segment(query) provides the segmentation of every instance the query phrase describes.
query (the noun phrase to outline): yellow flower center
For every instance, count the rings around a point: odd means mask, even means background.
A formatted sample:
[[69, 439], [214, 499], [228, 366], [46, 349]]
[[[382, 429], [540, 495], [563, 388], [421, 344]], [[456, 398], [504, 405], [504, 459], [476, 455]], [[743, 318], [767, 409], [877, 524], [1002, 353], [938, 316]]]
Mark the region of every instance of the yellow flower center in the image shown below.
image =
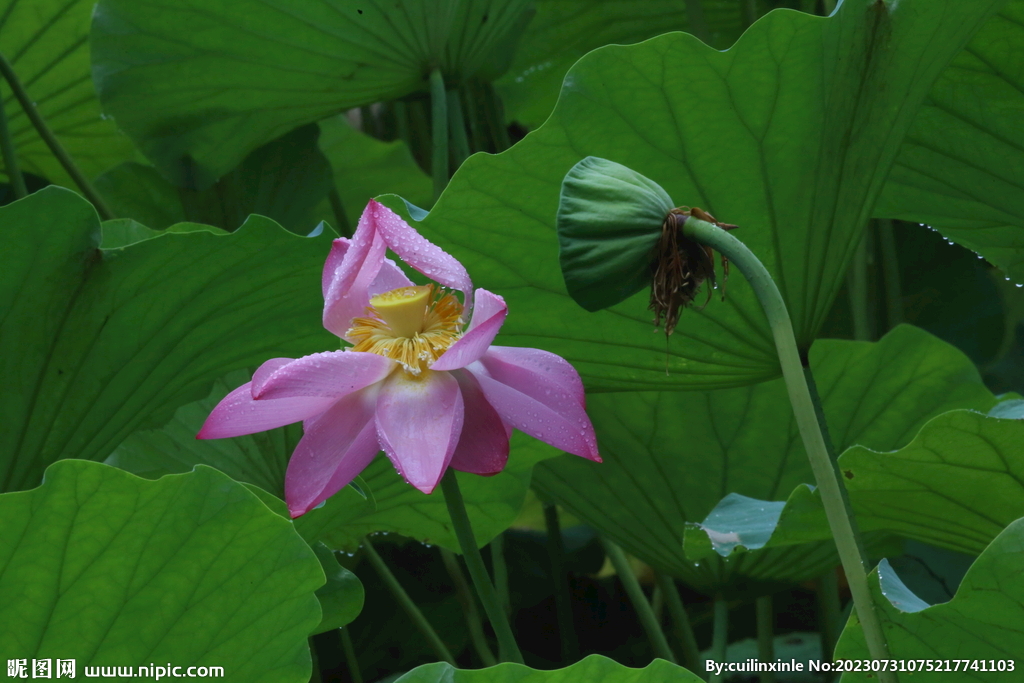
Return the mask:
[[378, 354], [398, 361], [407, 373], [417, 377], [426, 370], [461, 336], [463, 307], [455, 295], [434, 285], [400, 287], [371, 298], [365, 317], [354, 318], [347, 335], [354, 343], [352, 350]]

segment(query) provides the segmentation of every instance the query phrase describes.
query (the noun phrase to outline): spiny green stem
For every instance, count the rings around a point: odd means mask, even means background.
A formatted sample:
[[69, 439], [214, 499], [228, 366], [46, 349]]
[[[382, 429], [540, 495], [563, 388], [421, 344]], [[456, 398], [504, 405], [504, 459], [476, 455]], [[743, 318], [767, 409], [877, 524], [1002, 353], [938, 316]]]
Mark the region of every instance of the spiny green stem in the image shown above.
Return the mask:
[[426, 639], [437, 657], [453, 666], [457, 666], [454, 658], [446, 646], [418, 607], [401, 585], [397, 579], [377, 552], [368, 538], [363, 538], [363, 546], [366, 556], [394, 598], [407, 614], [413, 623]]
[[904, 322], [905, 318], [903, 308], [902, 291], [898, 255], [896, 247], [893, 222], [889, 219], [878, 219], [877, 224], [887, 305], [887, 325], [890, 329]]
[[[775, 661], [774, 644], [774, 617], [772, 595], [758, 597], [755, 604], [756, 610], [756, 621], [759, 661], [763, 663], [771, 663]], [[775, 683], [774, 671], [765, 671], [760, 673], [760, 683]]]
[[683, 655], [683, 663], [685, 667], [695, 672], [700, 671], [701, 663], [700, 652], [689, 616], [685, 609], [677, 587], [672, 577], [660, 572], [655, 572], [655, 579], [665, 597], [665, 601], [671, 618], [679, 633], [679, 645]]
[[867, 247], [867, 237], [866, 232], [857, 246], [853, 260], [847, 273], [847, 286], [855, 339], [859, 341], [870, 341], [872, 336], [870, 330], [868, 296]]
[[448, 131], [449, 131], [447, 94], [443, 77], [439, 69], [434, 69], [430, 75], [431, 111], [432, 144], [431, 161], [431, 168], [435, 201], [440, 196], [447, 184], [449, 177], [449, 152]]
[[[844, 502], [843, 485], [831, 460], [804, 374], [799, 351], [788, 312], [780, 292], [765, 267], [745, 245], [726, 231], [710, 223], [691, 217], [684, 222], [683, 234], [724, 254], [744, 274], [762, 305], [774, 336], [781, 367], [797, 423], [821, 497], [826, 514], [851, 591], [870, 655], [873, 659], [890, 659], [888, 647], [867, 581], [867, 562], [861, 551], [862, 546], [852, 518]], [[893, 672], [880, 672], [880, 683], [893, 683], [898, 680]]]
[[504, 534], [498, 534], [489, 544], [495, 588], [504, 611], [507, 615], [511, 615], [511, 608], [509, 590], [509, 581], [507, 564], [504, 554]]
[[547, 548], [553, 585], [561, 650], [562, 664], [567, 665], [579, 659], [579, 651], [568, 588], [568, 577], [564, 569], [564, 546], [560, 526], [557, 505], [544, 502], [543, 507], [547, 536]]
[[102, 220], [109, 220], [115, 217], [101, 197], [85, 177], [49, 128], [21, 83], [14, 69], [4, 56], [0, 53], [0, 74], [4, 77], [23, 110], [52, 153], [88, 200], [93, 204]]
[[449, 468], [442, 479], [442, 489], [450, 517], [468, 569], [482, 604], [498, 640], [501, 660], [523, 664], [522, 655], [515, 640], [507, 615], [503, 609], [489, 577], [477, 544], [456, 477], [455, 470]]
[[838, 583], [838, 578], [834, 569], [830, 569], [817, 582], [817, 596], [822, 648], [822, 659], [831, 660], [842, 627], [841, 618], [841, 607]]
[[353, 683], [364, 683], [351, 637], [350, 632], [348, 627], [342, 627], [340, 631], [341, 640], [345, 658]]
[[2, 93], [0, 91], [0, 150], [15, 199], [20, 199], [28, 195], [24, 179], [19, 166], [15, 146], [9, 130]]
[[333, 185], [333, 178], [332, 180], [332, 186], [328, 193], [328, 200], [335, 218], [337, 230], [341, 236], [351, 238], [353, 233], [344, 208], [342, 200], [336, 186]]
[[447, 90], [448, 101], [449, 129], [452, 152], [456, 171], [470, 154], [469, 144], [459, 90]]
[[457, 598], [463, 613], [472, 646], [485, 667], [495, 666], [498, 662], [491, 650], [481, 624], [481, 619], [473, 593], [466, 579], [456, 555], [441, 547], [440, 551], [443, 562], [453, 582]]
[[[726, 663], [727, 656], [728, 634], [728, 602], [720, 596], [714, 600], [713, 615], [713, 631], [711, 653], [711, 660], [717, 664]], [[721, 683], [723, 676], [719, 673], [713, 673], [708, 683]]]
[[666, 637], [655, 617], [650, 604], [643, 593], [638, 581], [631, 568], [625, 554], [620, 547], [605, 537], [601, 537], [601, 543], [635, 609], [638, 617], [648, 636], [656, 657], [664, 659], [672, 663], [676, 663], [676, 659], [668, 644]]
[[702, 0], [685, 0], [686, 13], [687, 17], [687, 24], [690, 33], [707, 44], [710, 35], [703, 11]]

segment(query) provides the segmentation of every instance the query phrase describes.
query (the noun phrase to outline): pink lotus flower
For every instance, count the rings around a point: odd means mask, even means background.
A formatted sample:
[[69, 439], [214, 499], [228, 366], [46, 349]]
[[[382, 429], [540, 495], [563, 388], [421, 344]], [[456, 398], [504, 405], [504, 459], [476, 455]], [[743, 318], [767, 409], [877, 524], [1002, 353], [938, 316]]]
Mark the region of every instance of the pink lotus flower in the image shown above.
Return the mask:
[[[585, 412], [584, 391], [578, 373], [562, 357], [537, 349], [491, 346], [508, 312], [503, 298], [480, 288], [474, 291], [467, 271], [457, 260], [426, 240], [387, 207], [370, 200], [352, 239], [335, 239], [323, 271], [324, 327], [353, 345], [341, 351], [324, 352], [297, 359], [278, 358], [266, 361], [247, 383], [227, 395], [210, 414], [196, 438], [222, 438], [250, 434], [303, 420], [304, 434], [289, 462], [285, 484], [286, 499], [292, 518], [305, 514], [352, 481], [382, 448], [405, 480], [426, 494], [433, 492], [447, 468], [489, 476], [500, 472], [506, 464], [512, 427], [563, 450], [600, 462], [593, 427]], [[385, 253], [387, 247], [437, 284], [415, 286]], [[463, 312], [471, 310], [473, 315], [465, 329]], [[450, 290], [463, 292], [465, 307]]]

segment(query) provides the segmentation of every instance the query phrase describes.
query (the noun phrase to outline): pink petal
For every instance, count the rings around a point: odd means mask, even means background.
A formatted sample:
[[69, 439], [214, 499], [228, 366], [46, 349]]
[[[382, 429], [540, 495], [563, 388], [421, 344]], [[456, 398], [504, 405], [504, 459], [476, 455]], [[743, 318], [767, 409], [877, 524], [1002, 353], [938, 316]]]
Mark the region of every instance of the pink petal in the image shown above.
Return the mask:
[[[580, 376], [570, 363], [558, 355], [540, 349], [516, 347], [492, 346], [488, 352], [486, 362], [489, 372], [498, 380], [517, 387], [538, 399], [547, 402], [544, 397], [549, 395], [542, 392], [531, 393], [528, 387], [552, 384], [561, 387], [568, 392], [579, 405], [585, 406], [585, 392]], [[503, 374], [505, 368], [518, 368], [517, 377], [526, 371], [532, 379], [519, 386], [511, 376]], [[551, 399], [553, 408], [557, 405], [557, 399]]]
[[[382, 267], [386, 246], [384, 239], [376, 232], [369, 205], [361, 216], [356, 233], [343, 253], [340, 265], [335, 265], [333, 274], [325, 296], [323, 323], [326, 329], [343, 338], [350, 326], [351, 318], [362, 315], [369, 302], [369, 289]], [[337, 261], [337, 255], [332, 253], [327, 262]]]
[[269, 400], [299, 397], [326, 397], [337, 399], [382, 380], [398, 366], [395, 361], [377, 354], [347, 351], [336, 351], [312, 354], [277, 367], [270, 372], [262, 372], [266, 364], [254, 376], [252, 384], [253, 397], [258, 400]]
[[378, 436], [386, 454], [406, 481], [425, 493], [431, 493], [442, 477], [454, 453], [463, 425], [463, 402], [458, 382], [450, 373], [428, 371], [417, 379], [404, 372], [394, 372], [384, 383], [377, 402], [376, 419]]
[[252, 382], [243, 385], [228, 394], [214, 409], [207, 418], [196, 438], [202, 439], [225, 438], [261, 432], [314, 417], [322, 413], [332, 406], [336, 399], [328, 397], [299, 397], [257, 401], [252, 398]]
[[325, 301], [328, 296], [331, 284], [335, 277], [335, 273], [342, 264], [351, 242], [348, 238], [341, 237], [334, 240], [322, 273], [322, 290]]
[[[482, 359], [467, 368], [475, 375], [488, 402], [493, 406], [504, 421], [516, 428], [557, 448], [600, 462], [594, 430], [583, 406], [582, 385], [577, 375], [574, 382], [565, 380], [562, 364], [569, 364], [557, 356], [533, 349], [511, 349], [507, 347], [493, 347]], [[503, 353], [493, 353], [500, 348]]]
[[507, 306], [501, 297], [479, 288], [476, 292], [476, 305], [471, 323], [464, 335], [443, 353], [431, 367], [432, 370], [443, 371], [454, 370], [465, 366], [480, 359], [490, 346], [501, 327], [507, 314]]
[[452, 373], [458, 381], [465, 408], [465, 415], [459, 440], [449, 466], [457, 470], [486, 476], [496, 474], [504, 469], [509, 455], [509, 430], [493, 407], [488, 403], [475, 377], [469, 372], [460, 370]]
[[376, 229], [386, 242], [388, 247], [406, 263], [416, 270], [442, 285], [464, 292], [467, 300], [466, 307], [471, 309], [472, 282], [466, 270], [461, 263], [422, 236], [391, 210], [371, 199], [364, 214], [369, 213]]
[[251, 381], [253, 397], [255, 399], [255, 395], [263, 382], [279, 369], [295, 361], [295, 359], [289, 358], [275, 358], [265, 361], [254, 373]]
[[340, 490], [365, 468], [380, 449], [374, 421], [374, 412], [379, 387], [371, 386], [343, 398], [323, 414], [305, 423], [303, 436], [289, 460], [285, 482], [285, 495], [290, 514], [294, 518], [301, 516]]
[[[371, 297], [384, 292], [414, 284], [393, 260], [385, 258], [378, 273], [368, 288], [368, 295]], [[346, 238], [339, 238], [334, 240], [323, 271], [322, 280], [323, 295], [326, 300], [336, 272], [342, 263], [351, 241]]]

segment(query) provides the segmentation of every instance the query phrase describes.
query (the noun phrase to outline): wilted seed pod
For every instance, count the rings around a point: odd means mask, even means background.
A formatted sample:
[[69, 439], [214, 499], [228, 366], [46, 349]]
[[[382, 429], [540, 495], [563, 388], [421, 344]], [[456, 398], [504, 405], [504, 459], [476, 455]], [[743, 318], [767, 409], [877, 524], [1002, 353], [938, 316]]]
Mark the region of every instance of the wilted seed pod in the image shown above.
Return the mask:
[[618, 163], [595, 157], [587, 157], [575, 165], [563, 179], [556, 225], [560, 244], [560, 263], [568, 292], [579, 305], [589, 311], [597, 311], [617, 304], [649, 286], [652, 254], [660, 239], [665, 218], [674, 206], [670, 197], [657, 183]]
[[[729, 230], [735, 226], [722, 224], [699, 208], [675, 208], [672, 199], [657, 183], [618, 163], [595, 157], [587, 157], [575, 165], [563, 179], [556, 223], [560, 247], [560, 263], [568, 292], [578, 304], [589, 311], [597, 311], [619, 303], [647, 287], [651, 287], [650, 309], [654, 311], [656, 328], [664, 321], [666, 334], [671, 334], [678, 321], [680, 309], [690, 304], [701, 284], [709, 279], [714, 286], [715, 278], [712, 250], [684, 236], [682, 226], [691, 215]], [[723, 266], [727, 275], [727, 262], [723, 257]]]

